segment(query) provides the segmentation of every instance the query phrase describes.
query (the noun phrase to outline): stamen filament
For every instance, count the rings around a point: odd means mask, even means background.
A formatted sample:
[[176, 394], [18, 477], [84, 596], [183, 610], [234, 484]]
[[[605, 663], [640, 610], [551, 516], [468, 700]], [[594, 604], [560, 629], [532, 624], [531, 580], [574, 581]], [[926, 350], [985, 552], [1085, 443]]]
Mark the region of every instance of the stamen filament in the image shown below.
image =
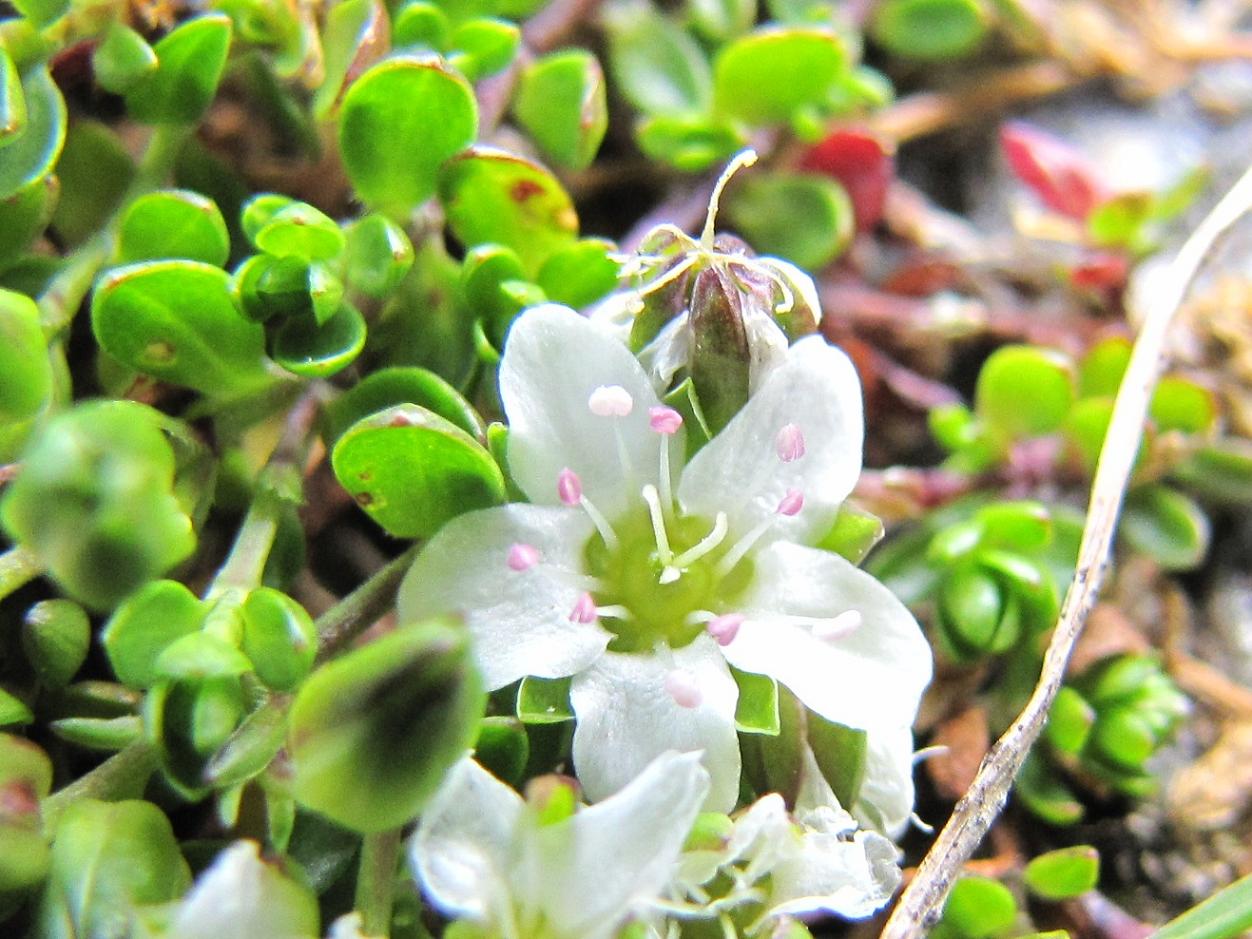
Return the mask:
[[622, 605], [613, 604], [611, 605], [598, 606], [596, 610], [598, 616], [602, 618], [610, 618], [625, 621], [630, 621], [635, 618], [628, 608]]
[[760, 522], [736, 543], [731, 548], [717, 564], [716, 573], [718, 577], [724, 577], [730, 573], [752, 547], [774, 522], [774, 516], [771, 515]]
[[698, 560], [717, 548], [724, 540], [728, 530], [728, 519], [726, 513], [718, 511], [712, 531], [698, 543], [674, 558], [673, 565], [679, 568], [684, 568]]
[[670, 469], [669, 434], [662, 434], [660, 450], [659, 481], [661, 503], [667, 509], [672, 510], [673, 504], [672, 485]]
[[668, 567], [672, 564], [674, 556], [669, 543], [660, 498], [655, 486], [649, 484], [643, 487], [641, 494], [648, 506], [659, 558], [662, 564]]
[[578, 501], [579, 506], [583, 509], [591, 520], [607, 546], [610, 550], [616, 550], [619, 540], [611, 525], [605, 517], [586, 496], [582, 494]]
[[735, 155], [719, 177], [709, 201], [704, 228], [701, 237], [701, 247], [708, 252], [712, 252], [715, 233], [715, 223], [722, 192], [732, 176], [741, 168], [749, 167], [757, 162], [757, 154], [752, 148], [746, 148]]

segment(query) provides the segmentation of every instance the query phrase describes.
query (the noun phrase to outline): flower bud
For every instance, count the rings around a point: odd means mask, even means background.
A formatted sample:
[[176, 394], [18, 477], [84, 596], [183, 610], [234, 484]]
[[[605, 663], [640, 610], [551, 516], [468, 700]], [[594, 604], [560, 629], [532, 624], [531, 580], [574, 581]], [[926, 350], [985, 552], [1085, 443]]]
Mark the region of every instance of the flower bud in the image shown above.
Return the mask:
[[51, 763], [41, 749], [25, 739], [0, 733], [0, 911], [6, 894], [20, 892], [38, 885], [43, 880], [48, 864], [48, 846], [42, 830], [40, 802], [49, 792], [52, 779]]

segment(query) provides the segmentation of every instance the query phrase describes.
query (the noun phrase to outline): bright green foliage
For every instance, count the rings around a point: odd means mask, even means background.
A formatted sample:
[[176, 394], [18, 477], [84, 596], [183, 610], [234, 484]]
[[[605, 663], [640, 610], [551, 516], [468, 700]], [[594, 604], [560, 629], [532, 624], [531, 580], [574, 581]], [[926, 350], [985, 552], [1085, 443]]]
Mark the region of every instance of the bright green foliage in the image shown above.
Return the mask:
[[504, 501], [504, 484], [500, 470], [485, 448], [465, 431], [426, 408], [403, 403], [358, 421], [337, 440], [331, 457], [336, 477], [365, 511], [388, 532], [399, 537], [428, 537], [453, 516]]
[[766, 676], [733, 669], [732, 674], [738, 687], [739, 695], [736, 705], [736, 728], [739, 732], [772, 735], [777, 735], [781, 730], [777, 682]]
[[31, 182], [6, 198], [0, 199], [0, 270], [10, 265], [18, 256], [49, 223], [59, 195], [59, 185], [55, 176], [46, 176]]
[[516, 716], [525, 723], [532, 724], [559, 723], [574, 719], [574, 715], [569, 701], [570, 679], [545, 679], [528, 676], [520, 682], [516, 703]]
[[6, 48], [0, 46], [0, 146], [5, 146], [19, 137], [25, 129], [27, 117], [26, 106], [21, 84], [21, 77], [17, 67]]
[[0, 903], [39, 885], [46, 874], [49, 861], [49, 849], [40, 818], [40, 802], [48, 795], [52, 781], [52, 766], [46, 754], [35, 744], [23, 738], [7, 734], [0, 734], [0, 899]]
[[882, 540], [885, 529], [881, 519], [846, 503], [840, 509], [833, 526], [818, 545], [824, 549], [839, 554], [855, 564], [859, 564], [876, 544]]
[[758, 11], [756, 0], [690, 0], [685, 4], [687, 12], [696, 31], [711, 41], [725, 41], [734, 38], [750, 29], [754, 22]]
[[447, 770], [473, 742], [486, 700], [468, 654], [466, 634], [457, 624], [436, 620], [403, 627], [320, 668], [300, 689], [292, 709], [288, 744], [294, 768], [294, 793], [300, 803], [352, 829], [365, 832], [382, 831], [405, 823], [418, 813]]
[[1035, 895], [1044, 899], [1056, 901], [1072, 898], [1095, 888], [1099, 878], [1099, 854], [1092, 846], [1080, 845], [1074, 847], [1055, 850], [1032, 859], [1023, 872], [1023, 879], [1028, 889]]
[[996, 880], [978, 876], [966, 876], [958, 880], [951, 890], [940, 921], [931, 934], [941, 939], [990, 939], [1007, 934], [1012, 928], [1018, 915], [1017, 904], [1008, 888]]
[[108, 609], [132, 590], [184, 559], [196, 545], [191, 522], [173, 494], [175, 464], [172, 450], [150, 409], [128, 402], [88, 402], [61, 415], [43, 427], [23, 453], [24, 473], [6, 489], [0, 510], [7, 533], [33, 551], [69, 594], [92, 608]]
[[359, 311], [344, 302], [338, 306], [330, 318], [311, 329], [306, 321], [294, 317], [286, 321], [275, 333], [273, 345], [273, 356], [276, 362], [295, 374], [307, 377], [325, 377], [340, 371], [353, 361], [364, 347], [366, 336], [366, 325]]
[[34, 24], [44, 28], [62, 17], [70, 9], [70, 0], [19, 0], [12, 4], [20, 13]]
[[1155, 559], [1165, 570], [1188, 570], [1197, 567], [1206, 556], [1211, 538], [1211, 527], [1208, 517], [1197, 503], [1184, 493], [1163, 484], [1148, 484], [1137, 488], [1128, 494], [1123, 506], [1118, 532], [1132, 548]]
[[1252, 874], [1242, 878], [1211, 896], [1158, 930], [1154, 935], [1158, 939], [1229, 939], [1246, 934], [1247, 929], [1252, 928]]
[[22, 294], [0, 289], [0, 425], [10, 425], [30, 419], [43, 409], [52, 392], [53, 378], [47, 347], [41, 327], [39, 312], [34, 302]]
[[[975, 411], [995, 434], [1010, 438], [1043, 434], [1054, 431], [1061, 425], [1075, 398], [1073, 368], [1064, 356], [1048, 350], [1025, 346], [1005, 346], [993, 354], [980, 371], [975, 399]], [[1030, 407], [1023, 406], [1029, 400]]]
[[737, 190], [728, 206], [728, 213], [736, 229], [762, 253], [785, 257], [804, 268], [816, 270], [833, 260], [849, 245], [854, 232], [853, 208], [846, 192], [840, 184], [825, 175], [776, 173], [747, 181]]
[[103, 802], [87, 799], [68, 807], [53, 834], [49, 879], [37, 913], [37, 933], [50, 939], [68, 939], [79, 936], [115, 936], [127, 934], [135, 907], [177, 899], [192, 881], [187, 865], [179, 851], [168, 818], [153, 804], [140, 801]]
[[553, 253], [574, 243], [578, 234], [578, 218], [569, 195], [554, 176], [542, 166], [517, 155], [498, 150], [476, 147], [451, 160], [441, 172], [438, 195], [446, 210], [451, 231], [467, 246], [494, 243], [506, 246], [516, 252], [527, 272], [533, 275]]
[[56, 174], [60, 187], [60, 196], [51, 221], [59, 236], [69, 244], [76, 245], [90, 237], [117, 209], [135, 173], [134, 163], [118, 136], [104, 124], [87, 120], [74, 121], [69, 129], [62, 152], [56, 166]]
[[542, 265], [536, 279], [537, 285], [551, 301], [577, 308], [587, 306], [602, 298], [617, 286], [618, 264], [611, 255], [614, 249], [612, 243], [603, 239], [585, 238], [553, 253]]
[[711, 68], [698, 43], [676, 24], [657, 13], [651, 5], [636, 2], [612, 7], [607, 23], [609, 34], [609, 62], [617, 86], [633, 105], [646, 114], [670, 116], [702, 112], [712, 104], [713, 86]]
[[723, 49], [715, 62], [715, 98], [718, 108], [731, 115], [754, 124], [785, 123], [810, 114], [816, 116], [823, 111], [837, 80], [847, 67], [847, 54], [842, 40], [830, 29], [790, 27], [762, 30], [740, 38]]
[[516, 786], [524, 779], [529, 753], [529, 741], [523, 724], [517, 719], [505, 716], [485, 717], [480, 723], [477, 738], [474, 745], [474, 758], [498, 778]]
[[277, 590], [261, 587], [251, 592], [241, 606], [242, 634], [241, 649], [251, 662], [260, 680], [267, 686], [277, 691], [290, 691], [297, 687], [311, 669], [317, 649], [316, 630], [307, 612], [291, 598]]
[[[339, 116], [339, 140], [346, 170], [359, 196], [369, 206], [399, 218], [435, 193], [440, 165], [470, 144], [477, 132], [477, 108], [469, 82], [435, 60], [401, 56], [377, 64], [353, 83], [344, 97]], [[416, 139], [423, 142], [419, 149], [411, 145]]]
[[49, 599], [33, 604], [25, 615], [22, 627], [22, 647], [42, 685], [53, 690], [64, 688], [81, 667], [87, 656], [91, 640], [91, 626], [83, 608], [72, 601], [64, 599]]
[[383, 298], [399, 285], [412, 266], [414, 259], [414, 249], [404, 230], [380, 215], [369, 215], [351, 224], [345, 231], [346, 249], [346, 276], [356, 289], [373, 298]]
[[116, 22], [110, 26], [93, 56], [93, 69], [96, 79], [103, 88], [117, 94], [124, 94], [158, 69], [158, 58], [154, 49], [136, 32], [124, 23]]
[[892, 53], [903, 57], [931, 61], [940, 61], [960, 58], [976, 50], [986, 35], [988, 24], [987, 12], [978, 0], [885, 0], [876, 10], [872, 25], [872, 37]]
[[227, 275], [220, 269], [199, 261], [150, 261], [115, 269], [103, 278], [93, 296], [91, 312], [93, 330], [103, 350], [134, 370], [211, 394], [227, 394], [251, 389], [267, 381], [262, 330], [239, 315], [232, 299]]
[[[0, 198], [7, 199], [31, 183], [48, 175], [57, 161], [65, 141], [67, 119], [64, 99], [45, 66], [30, 68], [22, 75], [21, 96], [24, 102], [25, 121], [14, 125], [21, 129], [6, 135], [0, 155]], [[16, 104], [10, 104], [10, 123], [14, 121]], [[17, 93], [10, 90], [10, 98]]]
[[584, 168], [592, 162], [607, 129], [608, 117], [604, 76], [595, 55], [583, 50], [571, 50], [543, 57], [525, 68], [513, 107], [517, 117], [550, 159], [560, 165], [575, 169]]
[[[325, 75], [313, 98], [313, 114], [319, 119], [330, 117], [341, 100], [351, 76], [358, 75], [376, 58], [384, 52], [388, 25], [387, 9], [379, 0], [346, 0], [329, 8], [321, 35], [324, 58]], [[406, 44], [399, 35], [399, 21], [395, 25], [393, 38], [397, 46]]]
[[188, 124], [199, 119], [214, 97], [224, 69], [232, 34], [231, 21], [225, 16], [210, 14], [189, 20], [172, 31], [156, 44], [157, 67], [132, 84], [126, 96], [128, 111], [135, 120], [155, 124]]
[[230, 249], [229, 236], [225, 222], [215, 203], [197, 193], [184, 190], [165, 190], [140, 197], [126, 209], [119, 234], [118, 260], [124, 264], [133, 262], [171, 258], [184, 258], [219, 267], [226, 263]]
[[361, 382], [338, 397], [327, 408], [326, 441], [332, 445], [356, 422], [396, 405], [413, 404], [427, 409], [473, 437], [481, 439], [485, 429], [476, 411], [453, 386], [432, 371], [414, 367], [393, 367], [374, 371]]

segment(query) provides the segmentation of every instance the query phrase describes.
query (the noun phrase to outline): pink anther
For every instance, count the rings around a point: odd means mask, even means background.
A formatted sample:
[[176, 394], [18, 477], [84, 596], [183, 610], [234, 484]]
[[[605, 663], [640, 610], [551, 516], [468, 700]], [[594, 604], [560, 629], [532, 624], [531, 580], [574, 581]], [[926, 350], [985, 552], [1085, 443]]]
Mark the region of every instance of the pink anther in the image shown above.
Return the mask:
[[722, 646], [726, 646], [733, 642], [745, 618], [742, 614], [731, 613], [714, 617], [706, 626], [708, 633]]
[[700, 706], [703, 701], [703, 695], [695, 676], [689, 671], [682, 669], [675, 669], [666, 675], [664, 681], [664, 687], [675, 703], [684, 708], [693, 709]]
[[667, 436], [672, 435], [678, 431], [683, 425], [683, 418], [677, 410], [666, 406], [657, 406], [649, 409], [649, 424], [652, 430]]
[[569, 621], [586, 625], [596, 622], [598, 616], [595, 602], [591, 594], [583, 592], [578, 598], [569, 615]]
[[588, 407], [594, 415], [602, 417], [626, 417], [633, 411], [633, 398], [627, 390], [619, 385], [600, 386], [593, 390], [588, 400]]
[[508, 549], [507, 564], [510, 569], [516, 572], [526, 571], [538, 563], [540, 559], [540, 553], [535, 546], [525, 543], [515, 543]]
[[776, 510], [779, 515], [791, 517], [797, 515], [803, 507], [804, 503], [804, 497], [802, 492], [797, 489], [788, 489], [786, 493], [780, 501]]
[[579, 476], [572, 470], [566, 467], [559, 472], [557, 482], [557, 493], [561, 502], [568, 506], [575, 506], [579, 504], [582, 498], [582, 485]]
[[792, 423], [782, 427], [776, 436], [775, 443], [776, 451], [780, 460], [785, 463], [791, 463], [805, 456], [806, 448], [804, 434], [798, 426]]

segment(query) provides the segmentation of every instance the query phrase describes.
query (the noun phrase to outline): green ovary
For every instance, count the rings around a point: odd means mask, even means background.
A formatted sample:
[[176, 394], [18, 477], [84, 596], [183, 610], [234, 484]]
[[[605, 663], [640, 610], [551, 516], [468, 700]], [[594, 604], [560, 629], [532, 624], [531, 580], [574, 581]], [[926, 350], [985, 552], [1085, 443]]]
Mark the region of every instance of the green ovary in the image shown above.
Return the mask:
[[[631, 652], [650, 650], [662, 641], [674, 649], [689, 644], [705, 629], [703, 622], [689, 620], [697, 612], [727, 613], [752, 581], [753, 566], [750, 559], [743, 559], [724, 577], [717, 572], [718, 563], [731, 546], [727, 543], [684, 568], [678, 578], [670, 583], [659, 583], [664, 566], [660, 558], [651, 521], [645, 509], [613, 523], [619, 544], [611, 551], [599, 535], [592, 536], [585, 549], [588, 572], [601, 581], [602, 588], [593, 594], [597, 606], [620, 606], [630, 613], [628, 617], [601, 616], [601, 625], [616, 636], [609, 646], [610, 651]], [[712, 521], [696, 516], [681, 516], [669, 519], [666, 525], [671, 550], [676, 557], [701, 541], [715, 527]]]

